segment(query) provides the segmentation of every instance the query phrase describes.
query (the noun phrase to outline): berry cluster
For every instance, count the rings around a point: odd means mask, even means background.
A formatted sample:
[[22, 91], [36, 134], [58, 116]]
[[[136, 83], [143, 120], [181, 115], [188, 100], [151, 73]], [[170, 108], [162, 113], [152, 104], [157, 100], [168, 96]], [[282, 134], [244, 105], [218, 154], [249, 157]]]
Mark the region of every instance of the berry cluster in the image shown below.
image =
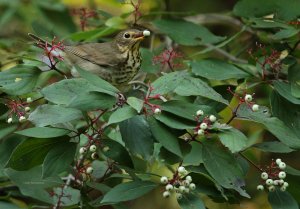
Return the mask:
[[197, 121], [197, 125], [195, 129], [194, 128], [195, 134], [196, 134], [200, 136], [207, 134], [207, 129], [209, 129], [211, 125], [213, 125], [217, 120], [216, 116], [214, 115], [205, 116], [203, 119], [201, 119], [204, 114], [204, 112], [203, 110], [199, 110], [196, 112], [196, 116], [195, 120]]
[[168, 177], [164, 176], [161, 177], [160, 182], [165, 185], [165, 190], [163, 193], [163, 197], [166, 198], [170, 197], [172, 192], [175, 192], [176, 196], [177, 199], [181, 199], [183, 196], [183, 194], [186, 194], [190, 192], [190, 190], [194, 190], [196, 189], [196, 185], [193, 183], [192, 182], [192, 177], [188, 175], [189, 176], [186, 176], [187, 172], [185, 168], [186, 167], [180, 166], [174, 174], [172, 179], [168, 179]]
[[[89, 152], [91, 153], [90, 156], [92, 160], [98, 159], [99, 157], [99, 156], [96, 151], [97, 151], [97, 146], [94, 144], [90, 145], [84, 146], [79, 149], [79, 152], [81, 156], [80, 158], [81, 158]], [[83, 179], [85, 175], [89, 175], [93, 172], [94, 168], [89, 165], [84, 165], [83, 167], [78, 169], [81, 174], [83, 177]]]
[[257, 112], [259, 109], [259, 105], [253, 102], [253, 98], [254, 94], [250, 95], [252, 94], [246, 94], [246, 93], [242, 96], [240, 96], [232, 91], [230, 87], [228, 87], [227, 91], [228, 91], [234, 96], [239, 99], [239, 104], [237, 108], [235, 109], [238, 109], [240, 105], [245, 103], [253, 112]]
[[20, 100], [9, 100], [7, 104], [6, 105], [10, 110], [8, 114], [8, 116], [7, 123], [11, 123], [13, 122], [13, 118], [18, 118], [18, 121], [21, 122], [21, 123], [26, 121], [27, 120], [26, 116], [31, 109], [30, 108], [28, 105], [32, 102], [32, 100], [29, 96], [26, 100], [26, 102]]
[[286, 164], [279, 158], [275, 160], [277, 161], [272, 161], [270, 166], [267, 167], [261, 174], [261, 178], [263, 183], [257, 186], [257, 189], [260, 190], [264, 190], [264, 186], [271, 192], [275, 191], [276, 187], [279, 187], [281, 191], [285, 191], [288, 186], [289, 186], [288, 182], [283, 181], [286, 177], [286, 172], [282, 171], [286, 168]]

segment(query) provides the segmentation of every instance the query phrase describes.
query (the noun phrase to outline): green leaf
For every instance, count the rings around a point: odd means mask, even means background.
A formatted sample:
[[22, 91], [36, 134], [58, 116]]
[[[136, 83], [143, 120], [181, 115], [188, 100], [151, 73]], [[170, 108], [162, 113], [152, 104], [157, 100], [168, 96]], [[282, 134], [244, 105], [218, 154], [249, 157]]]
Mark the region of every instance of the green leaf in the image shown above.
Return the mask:
[[40, 106], [31, 113], [28, 119], [29, 120], [35, 124], [35, 125], [40, 127], [55, 124], [68, 122], [82, 117], [82, 113], [78, 110], [73, 108], [66, 108], [61, 106], [45, 104]]
[[140, 113], [143, 107], [144, 103], [144, 101], [135, 97], [128, 97], [127, 99], [127, 103], [139, 113]]
[[71, 131], [69, 130], [57, 128], [43, 127], [32, 127], [34, 128], [30, 128], [15, 132], [17, 134], [30, 137], [39, 138], [52, 138], [66, 135], [70, 133]]
[[160, 94], [165, 94], [173, 91], [179, 95], [184, 96], [199, 96], [213, 100], [224, 104], [228, 105], [228, 101], [226, 100], [206, 83], [200, 79], [198, 78], [191, 77], [191, 76], [188, 72], [184, 71], [176, 71], [178, 72], [174, 72], [166, 74], [158, 79], [152, 83], [152, 87], [154, 88], [151, 95]]
[[218, 135], [222, 144], [226, 147], [233, 153], [235, 153], [241, 151], [246, 148], [248, 139], [247, 138], [243, 133], [238, 130], [234, 128], [232, 128], [230, 129], [224, 130], [219, 134]]
[[280, 95], [294, 104], [295, 104], [299, 105], [300, 103], [300, 99], [297, 98], [293, 96], [291, 92], [291, 88], [290, 84], [285, 83], [281, 81], [274, 81], [273, 83], [276, 90]]
[[176, 115], [189, 120], [195, 121], [196, 112], [199, 110], [203, 110], [206, 116], [207, 115], [212, 114], [216, 114], [216, 113], [211, 107], [203, 105], [195, 104], [190, 103], [185, 101], [179, 100], [171, 100], [161, 104], [162, 110]]
[[286, 126], [287, 126], [292, 130], [293, 130], [296, 135], [300, 138], [300, 119], [299, 121], [300, 113], [300, 105], [297, 105], [290, 102], [278, 94], [277, 92], [273, 91], [271, 94], [270, 101], [273, 115], [277, 117], [284, 122]]
[[235, 6], [233, 11], [235, 15], [237, 15], [243, 17], [260, 17], [271, 14], [275, 14], [275, 18], [278, 19], [284, 20], [286, 21], [296, 19], [300, 14], [299, 9], [300, 5], [300, 1], [288, 0], [266, 0], [262, 1], [258, 0], [240, 0]]
[[47, 190], [48, 188], [52, 188], [52, 187], [61, 185], [64, 183], [58, 177], [54, 178], [52, 178], [42, 179], [42, 170], [41, 166], [40, 166], [24, 171], [16, 171], [12, 169], [5, 169], [5, 173], [14, 184], [19, 188], [21, 193], [27, 197], [31, 197], [44, 202], [51, 204], [53, 204], [53, 201]]
[[119, 124], [122, 137], [122, 139], [125, 143], [126, 147], [134, 154], [139, 154], [146, 159], [147, 159], [153, 154], [154, 144], [153, 136], [152, 135], [148, 124], [144, 116], [135, 116]]
[[45, 98], [47, 100], [57, 104], [65, 104], [65, 105], [69, 104], [71, 100], [79, 95], [86, 94], [90, 91], [93, 91], [97, 89], [96, 87], [90, 84], [87, 80], [80, 78], [76, 78], [74, 79], [66, 79], [52, 84], [43, 88], [41, 92]]
[[178, 117], [177, 116], [166, 112], [162, 112], [161, 114], [158, 114], [154, 116], [157, 120], [170, 127], [176, 129], [182, 130], [187, 129], [191, 129], [195, 128], [195, 121], [194, 123], [189, 120], [188, 120]]
[[176, 88], [175, 91], [178, 95], [185, 96], [199, 96], [213, 100], [224, 104], [227, 105], [229, 104], [227, 100], [226, 100], [218, 93], [206, 83], [200, 79], [191, 77], [186, 77], [188, 78], [184, 78]]
[[12, 153], [17, 146], [21, 143], [24, 138], [16, 135], [11, 135], [7, 137], [6, 138], [1, 140], [0, 143], [0, 151], [1, 155], [0, 162], [0, 177], [5, 175], [3, 173], [5, 166], [7, 163]]
[[33, 66], [22, 65], [18, 65], [5, 71], [0, 72], [0, 90], [7, 93], [11, 95], [20, 95], [25, 94], [31, 92], [34, 88], [36, 84], [38, 78], [40, 74], [40, 70], [37, 67]]
[[153, 117], [149, 117], [148, 120], [149, 125], [152, 133], [154, 137], [158, 142], [162, 144], [162, 146], [166, 148], [166, 149], [180, 157], [182, 157], [182, 154], [178, 141], [179, 140], [177, 136], [173, 133], [172, 129], [170, 129], [164, 125], [157, 121]]
[[194, 46], [204, 44], [214, 44], [219, 42], [225, 39], [224, 37], [217, 36], [212, 33], [206, 28], [200, 25], [195, 24], [191, 22], [189, 22], [182, 20], [176, 19], [178, 20], [164, 19], [158, 19], [153, 22], [153, 23], [161, 32], [166, 34], [177, 43], [184, 45]]
[[216, 145], [216, 141], [211, 140], [203, 142], [203, 149], [202, 156], [205, 167], [211, 176], [222, 186], [228, 189], [233, 189], [240, 193], [243, 197], [250, 197], [243, 188], [240, 188], [245, 185], [243, 178], [243, 171], [239, 164], [232, 154], [222, 149]]
[[128, 182], [120, 184], [111, 189], [104, 197], [101, 203], [106, 204], [113, 204], [121, 202], [135, 199], [144, 195], [156, 188], [157, 186], [155, 183], [147, 181], [131, 181], [133, 182]]
[[41, 164], [49, 151], [64, 141], [60, 138], [53, 138], [51, 139], [27, 139], [18, 145], [13, 152], [6, 166], [16, 170], [26, 170]]
[[285, 170], [287, 174], [288, 172], [288, 174], [296, 176], [300, 176], [300, 171], [292, 167], [287, 165], [287, 166]]
[[111, 114], [110, 119], [109, 117], [108, 125], [115, 123], [119, 123], [120, 122], [128, 119], [133, 117], [138, 114], [137, 113], [135, 109], [134, 109], [130, 106], [126, 106], [119, 108]]
[[296, 151], [290, 148], [286, 145], [280, 142], [276, 141], [271, 141], [269, 142], [265, 142], [254, 144], [253, 147], [265, 152], [282, 153], [289, 153], [294, 151]]
[[288, 77], [291, 84], [291, 92], [292, 96], [297, 97], [295, 98], [300, 98], [300, 65], [298, 64], [296, 65], [291, 67], [288, 71]]
[[51, 177], [52, 176], [56, 176], [62, 172], [64, 171], [68, 171], [71, 167], [71, 163], [73, 162], [76, 150], [77, 143], [68, 142], [64, 142], [52, 148], [48, 153], [45, 158], [43, 162], [43, 178]]
[[14, 204], [7, 202], [5, 202], [1, 201], [0, 204], [0, 208], [1, 208], [5, 209], [3, 208], [8, 209], [19, 209], [20, 207]]
[[118, 29], [123, 29], [127, 28], [127, 26], [125, 20], [119, 16], [115, 16], [110, 18], [105, 22], [105, 25], [111, 28]]
[[132, 167], [132, 161], [128, 152], [126, 149], [126, 148], [116, 141], [109, 139], [103, 139], [102, 142], [104, 147], [108, 147], [109, 148], [107, 151], [103, 152], [104, 155], [111, 159], [112, 159], [121, 165], [125, 165], [129, 167]]
[[189, 144], [191, 144], [192, 148], [190, 152], [184, 157], [183, 162], [184, 165], [190, 165], [199, 166], [202, 162], [203, 164], [202, 149], [202, 144], [201, 144], [198, 142], [193, 141]]
[[97, 87], [97, 91], [98, 91], [109, 94], [114, 96], [115, 94], [119, 92], [119, 90], [108, 82], [104, 80], [98, 76], [87, 71], [77, 66], [76, 69], [79, 72], [80, 76], [90, 82], [90, 84], [95, 85], [93, 86]]
[[295, 199], [287, 192], [283, 192], [277, 189], [273, 192], [269, 192], [268, 196], [268, 200], [272, 208], [273, 209], [299, 209], [299, 207]]
[[53, 191], [55, 195], [53, 195], [53, 202], [56, 203], [57, 203], [59, 199], [58, 199], [61, 195], [63, 192], [63, 195], [60, 200], [61, 202], [61, 206], [69, 206], [74, 205], [80, 202], [81, 198], [80, 190], [76, 189], [73, 188], [69, 186], [70, 187], [61, 188], [63, 187], [57, 187], [53, 189]]
[[192, 194], [186, 194], [188, 195], [183, 195], [183, 198], [178, 201], [179, 204], [182, 209], [204, 209], [206, 208], [203, 202], [200, 197]]
[[214, 80], [225, 80], [234, 78], [237, 79], [249, 77], [249, 74], [245, 72], [233, 65], [223, 61], [215, 59], [208, 59], [204, 60], [201, 60], [189, 62], [192, 68], [192, 71], [195, 75]]
[[250, 120], [257, 122], [265, 126], [267, 129], [269, 131], [274, 135], [283, 143], [287, 145], [292, 148], [299, 149], [300, 147], [300, 141], [295, 132], [285, 125], [285, 123], [275, 117], [269, 117], [271, 116], [267, 114], [269, 110], [264, 107], [260, 107], [260, 109], [258, 112], [254, 112], [251, 110], [245, 105], [241, 105], [237, 113], [237, 115], [243, 119]]
[[175, 89], [182, 81], [184, 77], [189, 77], [189, 75], [187, 71], [175, 71], [177, 72], [173, 72], [165, 74], [157, 79], [151, 84], [153, 88], [152, 95], [159, 94], [166, 94], [175, 90]]
[[85, 111], [100, 109], [107, 109], [111, 108], [115, 105], [116, 101], [116, 99], [115, 97], [104, 93], [98, 92], [89, 92], [87, 93], [81, 94], [75, 97], [69, 102], [68, 107], [75, 108], [80, 110]]

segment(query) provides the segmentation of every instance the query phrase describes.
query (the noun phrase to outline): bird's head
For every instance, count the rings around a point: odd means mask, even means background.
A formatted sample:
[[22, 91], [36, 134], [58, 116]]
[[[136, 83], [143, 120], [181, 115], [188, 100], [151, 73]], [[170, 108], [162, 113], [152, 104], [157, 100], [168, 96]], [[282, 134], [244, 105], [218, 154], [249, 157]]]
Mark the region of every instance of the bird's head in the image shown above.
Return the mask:
[[125, 51], [135, 46], [138, 46], [141, 41], [147, 36], [150, 36], [150, 31], [146, 30], [143, 31], [135, 29], [129, 29], [121, 32], [115, 37], [115, 41], [120, 50], [121, 51]]

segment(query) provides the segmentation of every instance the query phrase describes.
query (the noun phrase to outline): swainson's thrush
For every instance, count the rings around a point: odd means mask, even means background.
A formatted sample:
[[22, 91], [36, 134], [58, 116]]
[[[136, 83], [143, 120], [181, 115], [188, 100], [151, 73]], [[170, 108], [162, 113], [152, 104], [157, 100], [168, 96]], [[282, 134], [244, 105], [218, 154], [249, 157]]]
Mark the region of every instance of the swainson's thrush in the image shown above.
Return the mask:
[[[142, 31], [135, 29], [129, 29], [121, 32], [111, 42], [99, 43], [85, 43], [74, 46], [65, 46], [63, 50], [56, 52], [61, 54], [69, 64], [78, 66], [85, 70], [95, 74], [106, 80], [112, 84], [117, 86], [125, 84], [132, 80], [139, 70], [141, 65], [141, 56], [139, 50], [140, 43], [145, 37], [150, 35], [150, 32], [146, 30]], [[27, 34], [33, 39], [37, 41], [37, 46], [43, 48], [45, 47], [46, 41], [33, 34]], [[79, 75], [75, 68], [72, 68], [71, 72], [74, 77], [78, 77]], [[47, 43], [48, 48], [52, 46], [48, 43]]]

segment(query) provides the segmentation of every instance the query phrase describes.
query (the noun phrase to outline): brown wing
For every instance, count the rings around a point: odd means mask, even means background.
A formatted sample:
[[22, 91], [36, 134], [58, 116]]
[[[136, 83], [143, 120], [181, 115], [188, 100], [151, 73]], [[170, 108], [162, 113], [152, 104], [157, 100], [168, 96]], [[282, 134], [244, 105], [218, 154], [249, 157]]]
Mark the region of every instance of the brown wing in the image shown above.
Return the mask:
[[112, 43], [108, 42], [109, 43], [91, 43], [83, 44], [75, 46], [66, 46], [65, 51], [68, 54], [66, 55], [71, 54], [72, 56], [71, 61], [75, 63], [77, 62], [76, 57], [83, 59], [92, 63], [98, 65], [105, 67], [114, 67], [123, 62], [127, 59], [123, 57], [122, 57], [119, 51], [118, 51], [115, 46], [114, 48]]

